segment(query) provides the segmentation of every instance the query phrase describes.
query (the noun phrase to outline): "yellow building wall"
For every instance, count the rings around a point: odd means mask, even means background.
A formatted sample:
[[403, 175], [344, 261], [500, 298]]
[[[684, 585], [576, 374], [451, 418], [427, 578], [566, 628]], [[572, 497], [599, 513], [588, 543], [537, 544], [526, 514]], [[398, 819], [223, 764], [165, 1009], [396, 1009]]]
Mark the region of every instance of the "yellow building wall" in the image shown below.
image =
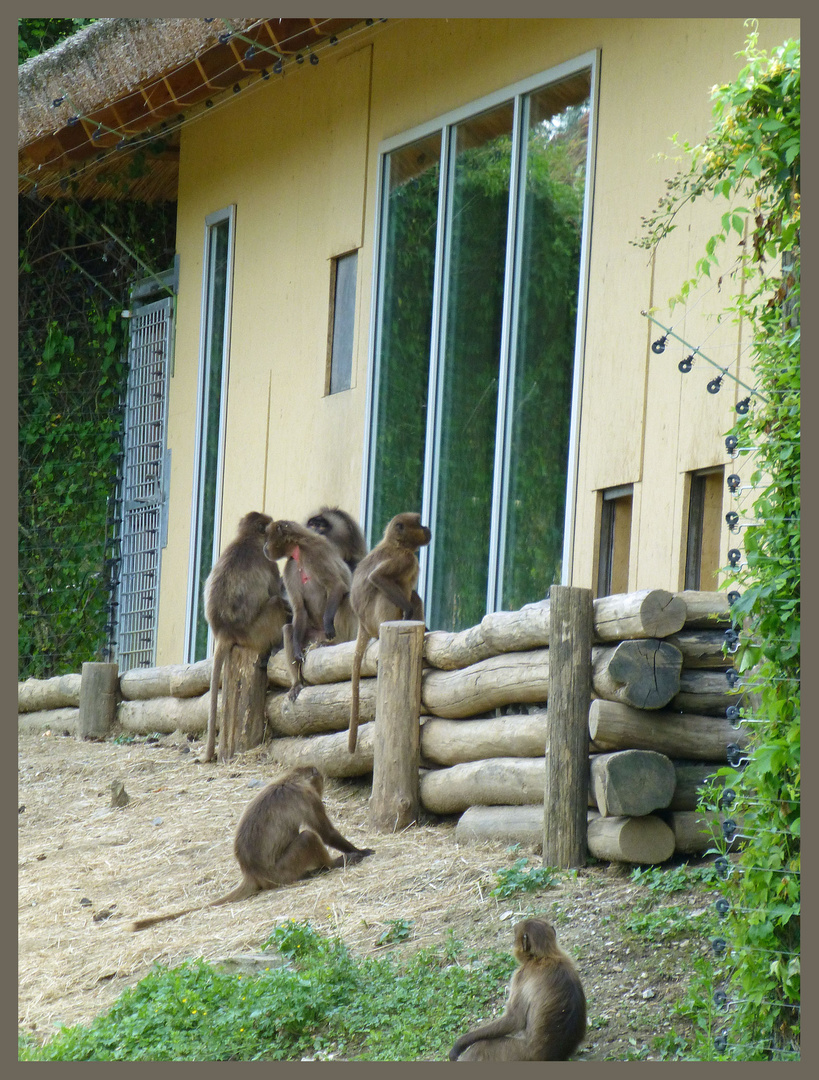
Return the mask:
[[[379, 142], [596, 48], [601, 55], [599, 108], [572, 584], [594, 586], [599, 489], [634, 484], [629, 588], [680, 588], [684, 552], [685, 472], [725, 462], [723, 435], [733, 422], [733, 403], [744, 394], [727, 378], [719, 395], [707, 394], [704, 384], [718, 372], [701, 360], [687, 377], [676, 370], [684, 348], [676, 344], [657, 357], [649, 346], [662, 333], [639, 313], [652, 307], [668, 326], [666, 301], [690, 274], [723, 209], [686, 213], [655, 259], [631, 243], [641, 236], [641, 218], [653, 211], [675, 164], [656, 155], [674, 152], [668, 137], [700, 141], [711, 123], [710, 87], [736, 77], [747, 32], [741, 19], [452, 19], [405, 19], [378, 24], [353, 45], [323, 50], [318, 66], [304, 65], [226, 96], [183, 129], [180, 163], [178, 230], [180, 273], [175, 361], [169, 404], [169, 445], [172, 451], [168, 543], [162, 562], [158, 664], [182, 662], [184, 650], [194, 455], [205, 217], [232, 204], [236, 215], [230, 370], [222, 512], [222, 544], [232, 537], [238, 519], [251, 508], [299, 520], [325, 500], [359, 514], [363, 462]], [[331, 258], [359, 248], [357, 301], [352, 390], [324, 396]], [[684, 318], [674, 312], [674, 332], [702, 348], [721, 363], [735, 361], [744, 344], [735, 326], [714, 327], [706, 315], [720, 306], [716, 289]], [[798, 19], [763, 19], [759, 44], [767, 49], [799, 33]], [[747, 361], [737, 370], [748, 381]]]

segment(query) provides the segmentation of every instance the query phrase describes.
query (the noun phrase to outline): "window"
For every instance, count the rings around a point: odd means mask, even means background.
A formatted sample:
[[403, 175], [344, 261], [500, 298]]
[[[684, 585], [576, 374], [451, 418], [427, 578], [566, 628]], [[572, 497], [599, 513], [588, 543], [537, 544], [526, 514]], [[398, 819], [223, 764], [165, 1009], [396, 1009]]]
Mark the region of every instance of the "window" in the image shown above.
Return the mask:
[[561, 581], [570, 548], [574, 490], [573, 461], [582, 342], [585, 233], [592, 145], [590, 130], [594, 57], [588, 56], [546, 77], [542, 76], [450, 116], [410, 139], [391, 140], [383, 149], [369, 456], [365, 493], [370, 537], [378, 537], [394, 513], [418, 509], [432, 530], [432, 544], [422, 554], [422, 583], [429, 627], [457, 630], [477, 623], [486, 611], [513, 607], [547, 595], [550, 584]]
[[203, 586], [212, 566], [217, 557], [221, 522], [221, 495], [229, 352], [235, 206], [206, 217], [197, 417], [188, 608], [187, 663], [207, 658], [209, 630], [204, 613]]
[[628, 592], [628, 588], [633, 492], [633, 485], [624, 485], [602, 491], [602, 501], [598, 555], [597, 597]]
[[720, 539], [723, 526], [722, 511], [724, 480], [724, 467], [720, 467], [689, 473], [689, 501], [684, 578], [684, 589], [716, 591], [718, 587], [718, 577], [720, 558]]
[[330, 314], [328, 340], [328, 365], [325, 394], [334, 394], [351, 388], [356, 294], [356, 283], [358, 252], [354, 251], [331, 260]]

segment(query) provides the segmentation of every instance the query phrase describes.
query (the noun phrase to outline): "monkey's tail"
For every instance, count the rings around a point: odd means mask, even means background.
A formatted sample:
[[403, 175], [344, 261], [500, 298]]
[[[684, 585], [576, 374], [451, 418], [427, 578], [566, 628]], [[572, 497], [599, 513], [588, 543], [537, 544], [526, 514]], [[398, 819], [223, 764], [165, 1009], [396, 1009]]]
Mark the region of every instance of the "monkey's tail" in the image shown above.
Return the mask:
[[367, 630], [360, 623], [356, 642], [356, 646], [352, 664], [351, 683], [351, 707], [348, 737], [348, 751], [354, 754], [357, 744], [357, 734], [359, 723], [359, 698], [360, 676], [363, 655], [368, 639]]
[[215, 757], [216, 728], [217, 720], [218, 695], [221, 672], [224, 660], [224, 653], [222, 645], [217, 641], [212, 663], [207, 741], [202, 761], [207, 762], [213, 761]]
[[256, 882], [246, 879], [229, 893], [207, 904], [199, 905], [171, 913], [148, 917], [134, 921], [131, 925], [130, 929], [135, 932], [163, 922], [172, 920], [193, 912], [203, 910], [207, 908], [245, 899], [260, 891], [260, 887]]

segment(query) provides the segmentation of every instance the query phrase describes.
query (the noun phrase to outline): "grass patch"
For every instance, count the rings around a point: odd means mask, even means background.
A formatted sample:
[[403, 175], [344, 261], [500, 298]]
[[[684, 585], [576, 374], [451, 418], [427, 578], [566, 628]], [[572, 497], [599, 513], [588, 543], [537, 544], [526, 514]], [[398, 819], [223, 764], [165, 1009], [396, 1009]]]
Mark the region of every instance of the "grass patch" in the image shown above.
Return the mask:
[[42, 1048], [26, 1037], [20, 1039], [19, 1060], [256, 1060], [347, 1059], [392, 1061], [445, 1060], [454, 1038], [487, 1014], [494, 999], [503, 994], [515, 962], [509, 953], [467, 952], [452, 936], [443, 947], [423, 949], [400, 964], [394, 957], [354, 958], [340, 939], [322, 937], [307, 923], [291, 922], [274, 930], [266, 946], [276, 947], [289, 963], [252, 977], [222, 973], [203, 961], [188, 962], [172, 969], [158, 967], [118, 999], [114, 1006], [87, 1026], [64, 1027]]

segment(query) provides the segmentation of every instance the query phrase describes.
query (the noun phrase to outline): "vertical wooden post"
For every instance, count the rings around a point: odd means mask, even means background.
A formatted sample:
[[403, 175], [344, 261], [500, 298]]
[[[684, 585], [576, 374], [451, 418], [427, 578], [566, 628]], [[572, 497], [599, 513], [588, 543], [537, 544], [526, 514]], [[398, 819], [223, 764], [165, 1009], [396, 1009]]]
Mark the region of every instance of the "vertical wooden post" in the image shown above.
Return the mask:
[[392, 832], [400, 830], [418, 819], [420, 811], [420, 704], [424, 633], [425, 627], [422, 621], [390, 621], [380, 626], [376, 703], [372, 794], [370, 802], [370, 824], [379, 832]]
[[234, 755], [260, 745], [263, 740], [265, 720], [264, 705], [268, 682], [266, 669], [259, 667], [259, 652], [234, 645], [223, 667], [222, 674], [222, 700], [218, 752], [218, 757], [221, 762], [229, 761]]
[[116, 717], [118, 694], [118, 667], [117, 663], [95, 662], [84, 662], [82, 666], [79, 703], [79, 716], [78, 727], [81, 738], [91, 738], [102, 739], [107, 736]]
[[546, 773], [544, 797], [544, 827], [543, 864], [565, 869], [585, 865], [587, 857], [587, 830], [589, 743], [588, 722], [591, 697], [591, 657], [593, 626], [593, 606], [591, 590], [553, 585], [550, 590], [549, 686], [547, 709]]

